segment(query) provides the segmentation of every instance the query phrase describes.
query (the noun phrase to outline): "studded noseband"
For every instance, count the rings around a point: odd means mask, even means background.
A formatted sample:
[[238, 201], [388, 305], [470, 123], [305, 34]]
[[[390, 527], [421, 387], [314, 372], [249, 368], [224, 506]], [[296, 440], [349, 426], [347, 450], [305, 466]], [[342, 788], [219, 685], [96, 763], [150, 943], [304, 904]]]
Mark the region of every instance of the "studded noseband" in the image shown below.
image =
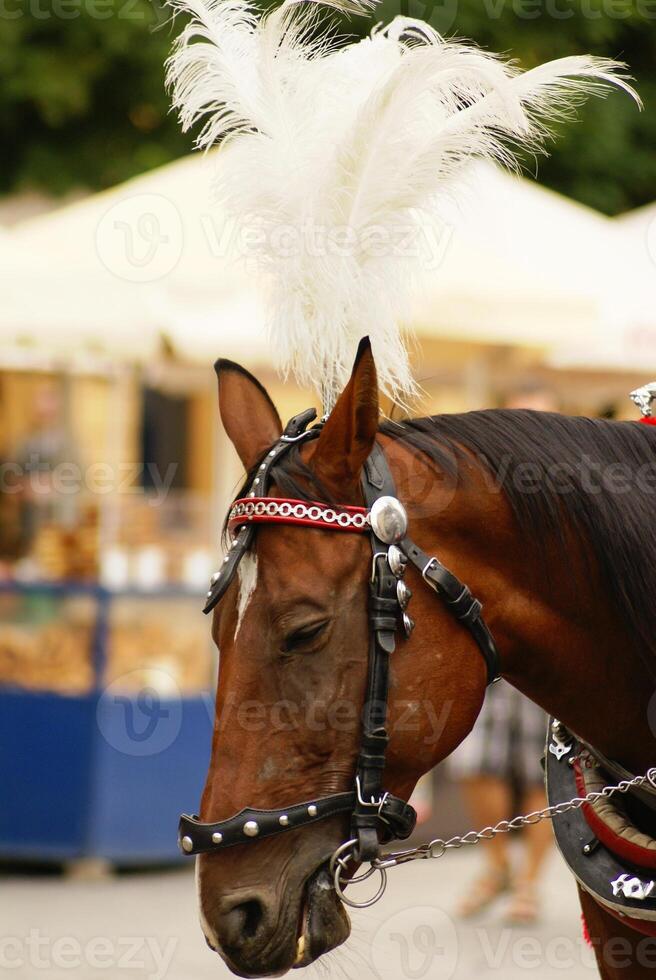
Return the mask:
[[336, 506], [266, 496], [272, 469], [293, 446], [319, 437], [322, 422], [307, 428], [317, 416], [313, 408], [291, 419], [278, 443], [268, 452], [251, 484], [247, 496], [234, 502], [227, 521], [233, 541], [220, 570], [213, 577], [204, 612], [210, 612], [226, 591], [244, 554], [250, 548], [258, 523], [283, 524], [369, 535], [372, 551], [372, 572], [369, 590], [369, 667], [360, 744], [353, 790], [299, 803], [275, 810], [247, 808], [226, 820], [204, 824], [197, 816], [182, 815], [179, 829], [181, 850], [188, 855], [218, 852], [223, 848], [309, 826], [337, 814], [351, 814], [352, 851], [358, 861], [372, 861], [378, 854], [381, 843], [409, 837], [416, 823], [416, 813], [408, 803], [383, 790], [383, 776], [388, 740], [386, 725], [390, 657], [394, 651], [399, 630], [407, 638], [415, 626], [406, 611], [411, 594], [403, 579], [409, 561], [443, 601], [447, 610], [472, 634], [486, 663], [489, 684], [500, 674], [495, 642], [482, 617], [482, 607], [467, 587], [435, 558], [420, 550], [407, 535], [407, 515], [396, 497], [395, 486], [382, 448], [376, 444], [363, 469], [362, 488], [366, 507]]

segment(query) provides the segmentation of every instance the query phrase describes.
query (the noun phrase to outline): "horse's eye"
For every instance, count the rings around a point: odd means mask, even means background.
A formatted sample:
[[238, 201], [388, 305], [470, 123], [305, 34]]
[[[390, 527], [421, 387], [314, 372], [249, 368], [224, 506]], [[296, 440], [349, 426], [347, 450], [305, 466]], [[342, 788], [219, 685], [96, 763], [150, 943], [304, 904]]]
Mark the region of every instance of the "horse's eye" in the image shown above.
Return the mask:
[[307, 647], [322, 634], [328, 624], [325, 620], [321, 622], [308, 625], [293, 631], [286, 636], [283, 643], [283, 651], [288, 653]]

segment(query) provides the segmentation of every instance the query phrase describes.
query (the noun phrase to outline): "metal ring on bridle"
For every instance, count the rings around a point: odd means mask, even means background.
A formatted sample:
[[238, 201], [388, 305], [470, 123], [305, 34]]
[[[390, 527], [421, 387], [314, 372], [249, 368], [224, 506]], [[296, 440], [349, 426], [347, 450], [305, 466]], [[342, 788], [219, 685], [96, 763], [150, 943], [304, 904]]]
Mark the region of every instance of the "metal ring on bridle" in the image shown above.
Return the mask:
[[[377, 903], [383, 895], [387, 886], [387, 874], [384, 868], [373, 865], [366, 871], [350, 878], [343, 882], [342, 875], [346, 870], [350, 860], [356, 860], [355, 855], [356, 840], [352, 839], [341, 845], [334, 853], [330, 862], [330, 869], [333, 875], [333, 881], [336, 893], [341, 901], [353, 908], [368, 908]], [[367, 901], [356, 901], [346, 896], [344, 889], [347, 885], [365, 881], [369, 879], [377, 870], [380, 874], [381, 880], [379, 888], [375, 895]]]

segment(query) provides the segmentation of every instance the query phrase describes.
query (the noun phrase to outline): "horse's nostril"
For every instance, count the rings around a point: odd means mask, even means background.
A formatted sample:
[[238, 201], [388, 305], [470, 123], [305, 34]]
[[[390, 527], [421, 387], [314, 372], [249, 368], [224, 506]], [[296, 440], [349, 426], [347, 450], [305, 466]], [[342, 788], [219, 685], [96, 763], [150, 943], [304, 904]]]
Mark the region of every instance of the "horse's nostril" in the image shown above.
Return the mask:
[[243, 932], [246, 938], [252, 938], [257, 932], [264, 916], [264, 910], [262, 905], [258, 900], [254, 899], [243, 903], [239, 908], [244, 918], [243, 927]]
[[222, 924], [223, 939], [226, 944], [232, 946], [240, 946], [244, 941], [255, 938], [264, 920], [264, 906], [259, 899], [255, 898], [236, 904], [224, 913]]

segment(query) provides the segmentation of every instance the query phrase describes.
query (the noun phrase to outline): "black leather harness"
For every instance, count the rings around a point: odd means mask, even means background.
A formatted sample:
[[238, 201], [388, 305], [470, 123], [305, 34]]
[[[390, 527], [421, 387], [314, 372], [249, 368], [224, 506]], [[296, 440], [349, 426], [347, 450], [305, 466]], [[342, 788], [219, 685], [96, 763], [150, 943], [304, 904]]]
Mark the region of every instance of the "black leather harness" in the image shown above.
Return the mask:
[[[384, 790], [383, 779], [389, 735], [386, 730], [390, 656], [394, 653], [398, 630], [404, 625], [408, 634], [411, 624], [398, 598], [399, 572], [391, 558], [391, 548], [370, 529], [372, 573], [369, 591], [369, 650], [367, 691], [363, 714], [362, 732], [353, 790], [272, 810], [246, 808], [226, 820], [205, 824], [196, 816], [182, 815], [179, 827], [180, 846], [184, 854], [210, 853], [254, 839], [274, 836], [340, 814], [351, 813], [351, 828], [358, 860], [370, 861], [378, 855], [380, 844], [409, 837], [417, 821], [413, 807]], [[404, 560], [412, 564], [445, 604], [445, 608], [471, 633], [486, 663], [489, 684], [499, 676], [498, 655], [494, 640], [482, 617], [482, 607], [467, 587], [435, 558], [426, 554], [406, 535], [396, 546]], [[249, 497], [265, 494], [271, 481], [271, 472], [291, 447], [318, 437], [322, 422], [308, 428], [317, 416], [313, 408], [291, 419], [278, 443], [267, 453], [251, 486]], [[226, 592], [242, 557], [252, 545], [256, 527], [245, 522], [239, 529], [221, 569], [213, 581], [204, 610], [208, 614]], [[368, 509], [381, 497], [396, 497], [395, 486], [382, 448], [376, 444], [363, 469], [362, 491]]]
[[566, 863], [578, 882], [599, 904], [633, 928], [652, 936], [656, 934], [656, 841], [652, 841], [652, 849], [629, 846], [626, 854], [620, 836], [601, 832], [604, 825], [595, 825], [588, 806], [571, 806], [572, 801], [581, 800], [584, 789], [577, 781], [576, 774], [587, 766], [599, 769], [609, 779], [602, 782], [615, 782], [624, 787], [616, 798], [621, 824], [634, 825], [621, 799], [622, 794], [631, 795], [651, 811], [656, 810], [656, 789], [651, 779], [645, 779], [643, 787], [630, 786], [637, 778], [622, 766], [606, 757], [551, 717], [548, 724], [544, 766], [548, 802], [554, 808], [553, 825], [557, 845]]

